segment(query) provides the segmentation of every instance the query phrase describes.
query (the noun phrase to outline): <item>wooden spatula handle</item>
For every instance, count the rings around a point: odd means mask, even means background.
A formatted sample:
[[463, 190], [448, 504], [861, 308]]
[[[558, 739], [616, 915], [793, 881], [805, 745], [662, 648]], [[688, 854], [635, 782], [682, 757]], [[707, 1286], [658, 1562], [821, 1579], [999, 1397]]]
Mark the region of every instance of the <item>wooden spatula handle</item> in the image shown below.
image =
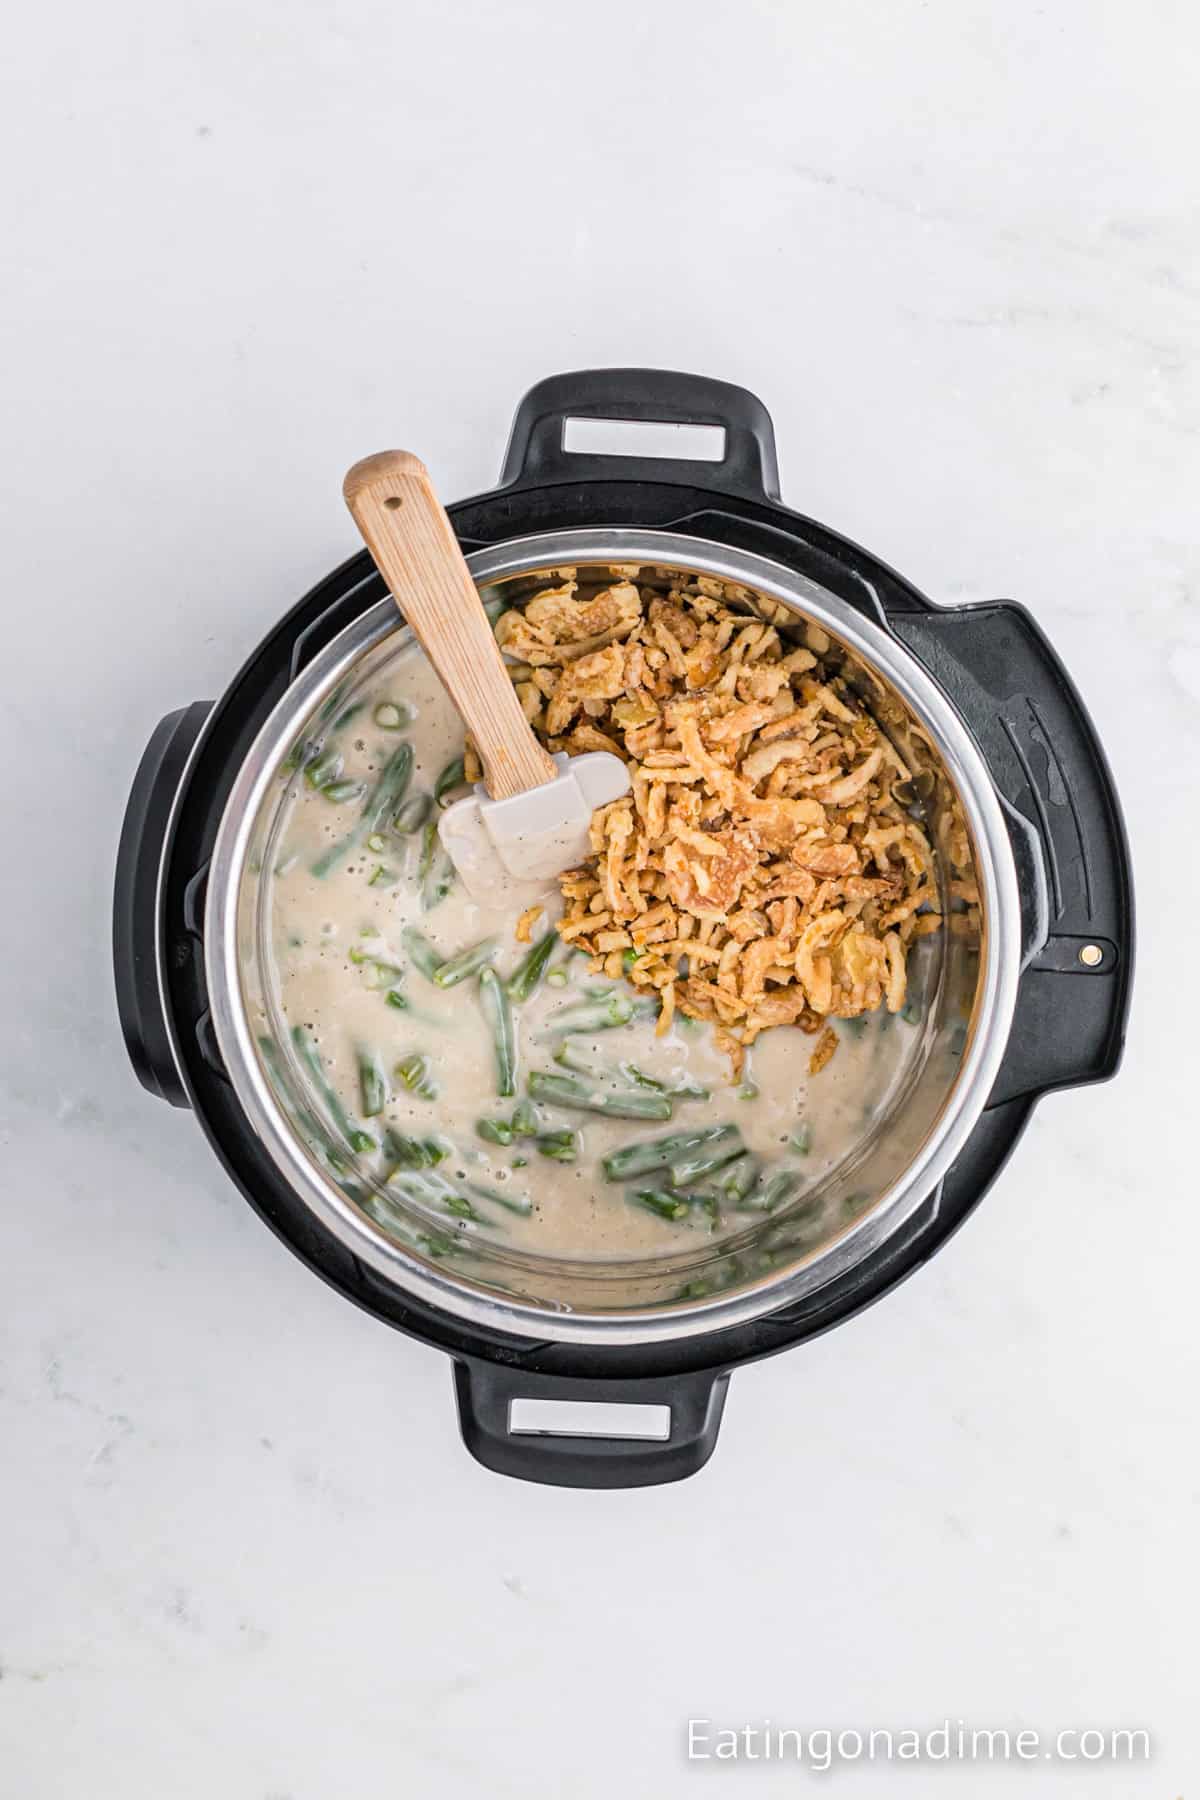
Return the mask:
[[552, 781], [559, 772], [526, 721], [452, 527], [421, 460], [405, 451], [380, 452], [356, 464], [344, 479], [344, 496], [356, 523], [391, 592], [468, 727], [480, 753], [487, 790], [493, 799], [506, 798]]

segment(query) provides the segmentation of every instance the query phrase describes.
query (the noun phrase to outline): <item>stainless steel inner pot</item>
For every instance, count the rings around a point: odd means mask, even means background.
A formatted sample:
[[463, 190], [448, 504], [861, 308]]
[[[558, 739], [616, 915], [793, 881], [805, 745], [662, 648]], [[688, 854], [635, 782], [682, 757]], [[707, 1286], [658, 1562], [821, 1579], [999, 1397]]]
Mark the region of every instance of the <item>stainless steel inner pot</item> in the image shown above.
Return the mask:
[[[277, 770], [336, 688], [348, 699], [407, 634], [390, 600], [374, 605], [334, 640], [298, 677], [265, 724], [233, 783], [218, 833], [208, 883], [206, 958], [214, 1024], [223, 1059], [247, 1119], [280, 1171], [318, 1220], [384, 1281], [477, 1326], [544, 1341], [627, 1345], [687, 1337], [746, 1322], [808, 1295], [880, 1247], [935, 1188], [980, 1118], [1010, 1031], [1021, 964], [1021, 925], [1017, 875], [1004, 811], [976, 744], [939, 688], [891, 634], [815, 583], [770, 560], [681, 535], [632, 528], [543, 533], [478, 552], [467, 559], [481, 589], [517, 605], [564, 565], [575, 565], [582, 583], [608, 581], [614, 565], [640, 564], [639, 585], [667, 586], [674, 575], [704, 575], [732, 585], [728, 598], [800, 640], [815, 629], [830, 638], [831, 654], [914, 770], [914, 798], [935, 848], [949, 929], [923, 940], [910, 959], [910, 985], [921, 994], [923, 1026], [887, 1107], [821, 1186], [819, 1211], [811, 1190], [790, 1207], [716, 1243], [690, 1242], [676, 1253], [636, 1261], [566, 1260], [472, 1240], [449, 1256], [431, 1256], [421, 1247], [429, 1222], [414, 1214], [411, 1230], [387, 1231], [363, 1209], [369, 1178], [330, 1171], [308, 1126], [324, 1112], [287, 1047], [266, 954], [267, 882], [285, 791]], [[950, 880], [976, 882], [980, 906], [967, 910], [950, 898]], [[264, 1023], [281, 1048], [263, 1060]], [[797, 1057], [807, 1059], [811, 1042], [797, 1033]]]

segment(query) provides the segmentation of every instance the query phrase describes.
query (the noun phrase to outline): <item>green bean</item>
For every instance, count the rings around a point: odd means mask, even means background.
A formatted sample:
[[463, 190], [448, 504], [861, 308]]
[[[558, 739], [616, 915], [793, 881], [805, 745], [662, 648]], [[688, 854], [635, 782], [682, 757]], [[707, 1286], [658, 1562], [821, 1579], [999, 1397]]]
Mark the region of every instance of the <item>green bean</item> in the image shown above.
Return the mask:
[[289, 1087], [286, 1069], [275, 1041], [267, 1036], [260, 1036], [257, 1041], [265, 1064], [275, 1084], [277, 1096], [287, 1108], [303, 1131], [307, 1133], [312, 1147], [335, 1174], [344, 1174], [348, 1165], [324, 1126], [308, 1106], [292, 1103], [287, 1099]]
[[541, 1128], [536, 1108], [529, 1099], [521, 1099], [514, 1110], [511, 1120], [512, 1129], [515, 1137], [523, 1139], [537, 1136]]
[[546, 985], [558, 988], [565, 987], [569, 981], [569, 977], [565, 969], [561, 967], [556, 967], [548, 972], [546, 976]]
[[378, 1116], [384, 1109], [389, 1097], [387, 1079], [381, 1059], [375, 1050], [360, 1047], [357, 1053], [358, 1070], [362, 1113], [366, 1117]]
[[425, 825], [430, 816], [434, 803], [431, 795], [424, 791], [410, 796], [404, 801], [394, 814], [390, 823], [390, 830], [397, 835], [408, 836], [413, 834]]
[[494, 957], [497, 943], [495, 936], [484, 940], [448, 959], [439, 963], [432, 976], [433, 982], [442, 989], [451, 988], [478, 971]]
[[312, 789], [321, 790], [329, 783], [336, 782], [341, 775], [344, 767], [344, 759], [340, 753], [331, 748], [325, 748], [306, 762], [304, 766], [304, 780]]
[[514, 1169], [524, 1168], [528, 1166], [528, 1158], [521, 1156], [517, 1156], [512, 1159], [510, 1166]]
[[399, 873], [393, 868], [381, 863], [376, 865], [368, 881], [369, 886], [385, 888], [395, 886], [399, 879]]
[[396, 1064], [395, 1073], [407, 1090], [424, 1099], [431, 1100], [437, 1098], [440, 1090], [430, 1073], [428, 1058], [419, 1052], [411, 1052]]
[[646, 1092], [613, 1093], [592, 1089], [573, 1077], [535, 1071], [530, 1075], [528, 1085], [531, 1096], [569, 1109], [591, 1111], [621, 1118], [670, 1119], [674, 1108], [668, 1096]]
[[439, 808], [446, 803], [445, 796], [465, 783], [464, 759], [460, 756], [449, 763], [442, 769], [437, 778], [434, 789], [434, 799]]
[[445, 960], [441, 953], [415, 928], [409, 927], [402, 932], [401, 940], [414, 967], [432, 983], [436, 971]]
[[738, 1127], [730, 1125], [710, 1138], [707, 1143], [686, 1152], [671, 1162], [669, 1179], [672, 1188], [687, 1188], [743, 1154], [745, 1149]]
[[476, 1120], [475, 1128], [476, 1134], [485, 1141], [506, 1147], [513, 1143], [515, 1134], [512, 1126], [509, 1122], [487, 1118]]
[[384, 1150], [392, 1165], [394, 1170], [418, 1170], [434, 1168], [450, 1154], [449, 1148], [441, 1144], [435, 1139], [418, 1139], [389, 1127], [384, 1133]]
[[465, 1185], [467, 1193], [487, 1203], [498, 1206], [511, 1213], [525, 1217], [532, 1213], [532, 1201], [530, 1196], [522, 1191], [506, 1192], [485, 1184], [468, 1181]]
[[548, 1019], [545, 1036], [552, 1036], [562, 1033], [584, 1033], [619, 1027], [630, 1023], [636, 1014], [632, 998], [614, 989], [605, 998], [594, 998], [562, 1008]]
[[361, 797], [365, 791], [365, 786], [362, 782], [350, 779], [327, 782], [321, 790], [325, 798], [333, 804], [346, 804]]
[[558, 940], [558, 932], [552, 927], [528, 952], [505, 984], [510, 1000], [520, 1003], [528, 1000], [541, 984], [550, 957]]
[[412, 746], [405, 742], [395, 750], [381, 772], [367, 800], [364, 810], [365, 829], [368, 833], [385, 830], [388, 821], [398, 808], [406, 793], [411, 780], [414, 758]]
[[413, 708], [409, 704], [385, 701], [379, 703], [374, 707], [372, 716], [375, 724], [382, 729], [391, 730], [402, 730], [413, 722], [415, 715]]
[[754, 1188], [740, 1203], [746, 1210], [771, 1211], [788, 1199], [803, 1185], [804, 1176], [796, 1170], [777, 1169], [762, 1176]]
[[751, 1192], [759, 1178], [762, 1168], [761, 1160], [755, 1156], [747, 1154], [726, 1165], [717, 1173], [715, 1184], [718, 1191], [724, 1198], [735, 1205], [741, 1202]]
[[411, 1003], [401, 989], [392, 986], [385, 994], [385, 1000], [388, 1005], [400, 1011], [413, 1011]]
[[789, 1146], [800, 1155], [807, 1155], [811, 1151], [812, 1143], [812, 1128], [809, 1122], [801, 1122], [789, 1138]]
[[630, 1192], [629, 1199], [660, 1217], [671, 1222], [679, 1222], [686, 1219], [691, 1209], [691, 1203], [687, 1197], [654, 1189], [635, 1189]]
[[479, 974], [479, 997], [493, 1040], [497, 1093], [503, 1098], [516, 1093], [516, 1032], [510, 1003], [504, 987], [494, 969], [485, 966]]
[[560, 1130], [539, 1134], [535, 1140], [535, 1146], [539, 1154], [544, 1157], [563, 1162], [576, 1162], [581, 1145], [580, 1135], [574, 1130]]
[[678, 1099], [705, 1099], [710, 1097], [710, 1092], [685, 1073], [679, 1080], [672, 1084], [660, 1081], [647, 1075], [635, 1065], [625, 1062], [620, 1065], [620, 1074], [637, 1086], [660, 1092], [665, 1092]]
[[292, 1029], [293, 1044], [301, 1060], [308, 1070], [323, 1099], [336, 1126], [355, 1153], [376, 1149], [376, 1141], [372, 1135], [354, 1125], [326, 1074], [321, 1056], [306, 1028], [298, 1025]]
[[729, 1129], [728, 1125], [716, 1125], [672, 1134], [656, 1139], [643, 1140], [624, 1146], [603, 1159], [602, 1166], [605, 1176], [611, 1180], [619, 1180], [665, 1167]]
[[589, 1053], [569, 1034], [554, 1052], [554, 1062], [575, 1073], [595, 1078], [611, 1077], [613, 1070], [601, 1059]]
[[375, 957], [353, 945], [349, 952], [349, 961], [362, 969], [364, 985], [371, 990], [387, 987], [401, 978], [403, 974], [402, 968], [381, 958]]
[[411, 778], [414, 757], [411, 745], [405, 742], [395, 751], [381, 772], [367, 797], [362, 814], [354, 829], [323, 853], [312, 866], [312, 874], [323, 879], [353, 850], [382, 829], [403, 798]]
[[430, 911], [444, 899], [454, 885], [455, 873], [453, 865], [438, 836], [436, 823], [432, 821], [424, 827], [419, 871], [422, 911]]

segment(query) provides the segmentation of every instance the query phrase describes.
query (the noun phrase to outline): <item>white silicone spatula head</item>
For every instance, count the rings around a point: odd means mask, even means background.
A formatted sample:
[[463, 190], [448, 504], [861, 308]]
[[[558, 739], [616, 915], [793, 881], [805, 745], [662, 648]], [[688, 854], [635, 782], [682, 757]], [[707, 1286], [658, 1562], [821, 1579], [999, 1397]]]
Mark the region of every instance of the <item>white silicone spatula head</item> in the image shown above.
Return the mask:
[[440, 837], [474, 899], [489, 906], [530, 903], [552, 888], [556, 876], [588, 854], [588, 826], [594, 809], [625, 794], [631, 785], [624, 762], [608, 752], [591, 752], [575, 758], [552, 757], [541, 747], [525, 718], [452, 527], [419, 458], [395, 450], [370, 457], [352, 467], [343, 486], [348, 507], [395, 600], [424, 649], [476, 744], [484, 776], [472, 796], [446, 809], [439, 824]]

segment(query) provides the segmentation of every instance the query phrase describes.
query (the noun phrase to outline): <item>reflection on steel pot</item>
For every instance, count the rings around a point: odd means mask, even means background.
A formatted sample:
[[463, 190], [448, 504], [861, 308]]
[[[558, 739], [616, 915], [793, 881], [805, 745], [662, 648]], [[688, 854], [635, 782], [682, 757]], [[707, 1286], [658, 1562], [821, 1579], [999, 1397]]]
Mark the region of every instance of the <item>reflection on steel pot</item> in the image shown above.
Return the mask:
[[[754, 397], [720, 383], [655, 371], [604, 371], [560, 376], [537, 386], [519, 407], [500, 487], [450, 511], [484, 597], [515, 607], [567, 564], [585, 585], [637, 563], [639, 583], [665, 590], [682, 577], [706, 576], [786, 636], [823, 632], [831, 656], [907, 761], [944, 888], [966, 861], [979, 896], [978, 931], [933, 935], [913, 961], [923, 1023], [887, 1105], [828, 1176], [816, 1232], [808, 1194], [753, 1217], [734, 1235], [639, 1259], [570, 1257], [472, 1239], [469, 1253], [439, 1258], [395, 1195], [384, 1226], [366, 1180], [316, 1155], [304, 1122], [315, 1110], [311, 1073], [300, 1058], [263, 1050], [257, 1021], [272, 1017], [264, 877], [282, 808], [278, 766], [336, 698], [347, 706], [409, 639], [368, 558], [357, 556], [322, 583], [269, 635], [219, 703], [171, 715], [154, 734], [131, 795], [118, 863], [114, 944], [123, 1029], [141, 1080], [173, 1103], [192, 1106], [245, 1195], [297, 1253], [349, 1298], [453, 1355], [462, 1432], [472, 1453], [493, 1468], [547, 1482], [613, 1487], [673, 1479], [698, 1469], [713, 1449], [729, 1369], [835, 1324], [892, 1286], [936, 1249], [988, 1187], [1042, 1092], [1111, 1075], [1119, 1060], [1132, 964], [1132, 900], [1125, 840], [1111, 780], [1085, 711], [1051, 648], [1019, 606], [937, 609], [868, 554], [778, 503], [771, 421]], [[724, 429], [724, 456], [714, 464], [570, 453], [564, 447], [564, 422], [579, 417], [701, 422]], [[522, 1424], [525, 1400], [661, 1405], [670, 1410], [664, 1437], [588, 1431]]]

